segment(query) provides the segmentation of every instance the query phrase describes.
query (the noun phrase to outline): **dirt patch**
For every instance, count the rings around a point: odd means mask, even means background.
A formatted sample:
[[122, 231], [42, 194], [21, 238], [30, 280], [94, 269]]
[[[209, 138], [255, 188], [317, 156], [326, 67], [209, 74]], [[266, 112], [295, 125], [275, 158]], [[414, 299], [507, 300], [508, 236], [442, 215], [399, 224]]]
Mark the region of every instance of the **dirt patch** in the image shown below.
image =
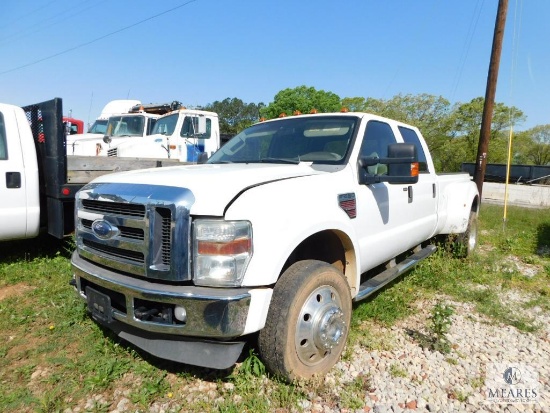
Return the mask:
[[503, 272], [510, 273], [516, 271], [526, 277], [531, 278], [538, 274], [542, 270], [542, 266], [523, 262], [519, 257], [513, 256], [511, 255], [506, 257], [500, 265], [498, 265], [499, 270]]
[[15, 296], [20, 296], [35, 288], [24, 283], [17, 283], [19, 284], [4, 286], [0, 287], [0, 301], [4, 299], [9, 298]]

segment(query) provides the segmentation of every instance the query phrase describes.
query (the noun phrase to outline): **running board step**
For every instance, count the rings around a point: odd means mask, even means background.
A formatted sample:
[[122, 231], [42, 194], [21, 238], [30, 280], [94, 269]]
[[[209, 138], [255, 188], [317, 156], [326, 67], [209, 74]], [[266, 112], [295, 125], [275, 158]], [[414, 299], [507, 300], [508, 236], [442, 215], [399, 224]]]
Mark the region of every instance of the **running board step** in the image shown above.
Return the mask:
[[353, 301], [359, 301], [364, 299], [384, 286], [394, 280], [401, 275], [410, 270], [421, 261], [434, 253], [437, 247], [433, 245], [429, 245], [404, 260], [395, 266], [387, 269], [379, 274], [369, 279], [360, 285], [359, 291]]

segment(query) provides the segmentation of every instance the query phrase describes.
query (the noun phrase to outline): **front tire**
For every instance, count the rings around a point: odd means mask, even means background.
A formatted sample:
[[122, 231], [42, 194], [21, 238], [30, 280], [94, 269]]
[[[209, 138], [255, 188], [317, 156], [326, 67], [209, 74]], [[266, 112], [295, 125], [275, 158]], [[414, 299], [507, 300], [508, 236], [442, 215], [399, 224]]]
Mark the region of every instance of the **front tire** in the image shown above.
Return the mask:
[[307, 260], [297, 262], [288, 268], [275, 285], [272, 299], [265, 327], [260, 331], [258, 341], [260, 353], [268, 369], [273, 373], [285, 379], [309, 378], [315, 375], [325, 375], [339, 359], [347, 340], [351, 318], [352, 304], [349, 286], [343, 274], [333, 266], [320, 261]]

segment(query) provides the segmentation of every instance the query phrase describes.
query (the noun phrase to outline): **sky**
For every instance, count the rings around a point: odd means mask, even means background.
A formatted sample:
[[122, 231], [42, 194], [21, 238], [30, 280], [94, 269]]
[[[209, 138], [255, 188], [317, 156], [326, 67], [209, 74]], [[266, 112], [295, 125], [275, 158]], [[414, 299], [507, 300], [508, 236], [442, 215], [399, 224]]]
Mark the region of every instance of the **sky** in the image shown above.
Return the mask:
[[[134, 0], [20, 0], [0, 2], [0, 102], [22, 106], [58, 97], [63, 98], [63, 111], [90, 124], [111, 99], [138, 99], [145, 103], [162, 103], [177, 100], [189, 107], [196, 107], [227, 98], [238, 98], [247, 103], [270, 103], [279, 91], [304, 85], [335, 93], [341, 98], [354, 97], [389, 99], [398, 94], [427, 94], [445, 97], [452, 103], [464, 103], [485, 94], [498, 0], [276, 0], [170, 0], [156, 1]], [[550, 0], [509, 0], [507, 18], [495, 101], [523, 110], [527, 121], [515, 126], [515, 130], [525, 130], [537, 125], [550, 124], [550, 22]]]

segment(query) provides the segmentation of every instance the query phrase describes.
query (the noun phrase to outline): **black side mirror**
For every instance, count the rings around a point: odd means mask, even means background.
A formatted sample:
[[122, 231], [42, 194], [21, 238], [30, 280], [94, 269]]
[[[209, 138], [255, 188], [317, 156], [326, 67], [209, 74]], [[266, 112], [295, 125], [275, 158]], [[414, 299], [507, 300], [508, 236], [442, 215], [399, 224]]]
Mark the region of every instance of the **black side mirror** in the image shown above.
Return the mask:
[[[360, 157], [358, 161], [359, 184], [370, 184], [382, 182], [387, 182], [391, 184], [413, 184], [418, 182], [418, 173], [419, 169], [417, 152], [415, 144], [401, 143], [397, 143], [388, 145], [388, 158], [380, 158], [371, 156], [367, 157]], [[373, 173], [368, 172], [370, 168], [379, 164], [387, 165], [387, 174]], [[376, 168], [377, 170], [382, 168]]]
[[112, 138], [110, 136], [106, 135], [104, 135], [103, 139], [104, 143], [109, 144], [112, 140]]

